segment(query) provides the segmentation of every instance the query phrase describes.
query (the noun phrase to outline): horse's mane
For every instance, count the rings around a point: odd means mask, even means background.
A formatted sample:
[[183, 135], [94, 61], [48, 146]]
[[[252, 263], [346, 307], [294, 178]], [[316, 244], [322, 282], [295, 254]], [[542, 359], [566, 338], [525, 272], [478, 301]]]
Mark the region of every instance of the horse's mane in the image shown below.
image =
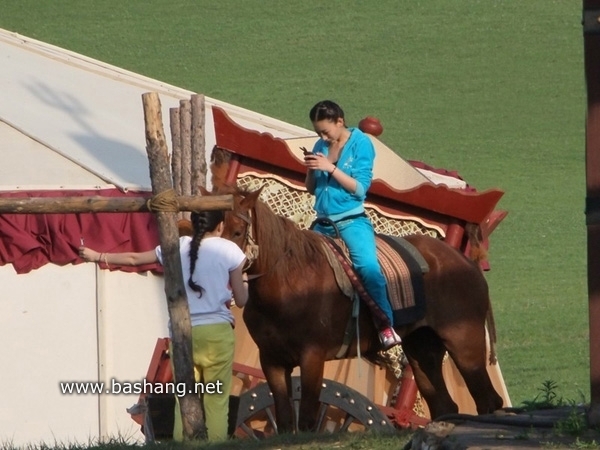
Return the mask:
[[[258, 199], [254, 207], [256, 213], [255, 224], [255, 237], [259, 246], [259, 259], [270, 272], [275, 272], [283, 279], [287, 279], [290, 271], [310, 266], [320, 267], [327, 259], [323, 245], [322, 237], [315, 233], [300, 229], [298, 225], [290, 219], [275, 214], [266, 203]], [[252, 192], [229, 184], [222, 184], [217, 188], [217, 193], [245, 197]]]
[[[259, 256], [270, 269], [279, 271], [285, 274], [292, 270], [315, 264], [320, 265], [326, 258], [324, 251], [322, 238], [316, 233], [300, 229], [296, 223], [289, 219], [275, 214], [263, 201], [257, 201], [255, 206], [256, 218], [256, 236], [259, 247]], [[283, 252], [286, 257], [280, 257]]]

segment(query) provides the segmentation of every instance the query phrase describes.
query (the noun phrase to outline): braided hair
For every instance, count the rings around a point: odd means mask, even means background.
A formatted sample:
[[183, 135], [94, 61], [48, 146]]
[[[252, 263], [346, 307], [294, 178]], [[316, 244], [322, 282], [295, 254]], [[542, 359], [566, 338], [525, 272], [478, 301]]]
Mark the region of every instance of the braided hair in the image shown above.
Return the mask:
[[208, 210], [210, 211], [192, 212], [191, 215], [191, 220], [194, 232], [192, 239], [189, 253], [190, 263], [190, 275], [188, 281], [188, 286], [194, 291], [199, 293], [200, 298], [202, 295], [203, 288], [194, 282], [192, 278], [195, 270], [195, 267], [198, 256], [198, 251], [202, 240], [207, 232], [211, 232], [215, 230], [219, 224], [224, 220], [225, 215], [224, 211], [216, 210]]

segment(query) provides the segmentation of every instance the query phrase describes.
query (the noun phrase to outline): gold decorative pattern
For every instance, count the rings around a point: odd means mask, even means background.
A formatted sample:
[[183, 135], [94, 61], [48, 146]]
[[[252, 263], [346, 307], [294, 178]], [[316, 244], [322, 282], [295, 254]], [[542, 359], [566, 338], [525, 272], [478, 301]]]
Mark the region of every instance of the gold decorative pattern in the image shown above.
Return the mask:
[[[239, 188], [251, 191], [263, 187], [261, 198], [271, 209], [274, 213], [288, 218], [295, 222], [302, 229], [308, 229], [316, 217], [313, 208], [313, 196], [304, 189], [285, 179], [273, 174], [264, 175], [252, 172], [245, 172], [239, 176], [237, 182]], [[412, 234], [426, 234], [436, 238], [443, 238], [442, 230], [415, 217], [387, 214], [383, 213], [380, 209], [367, 203], [365, 207], [366, 212], [372, 222], [377, 233], [400, 237]]]

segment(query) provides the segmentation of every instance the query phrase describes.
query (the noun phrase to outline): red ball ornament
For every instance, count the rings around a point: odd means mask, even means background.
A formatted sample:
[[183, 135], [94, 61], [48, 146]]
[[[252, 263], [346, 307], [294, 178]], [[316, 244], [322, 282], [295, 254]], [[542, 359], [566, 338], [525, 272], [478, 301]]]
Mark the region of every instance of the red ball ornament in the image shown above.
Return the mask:
[[383, 128], [380, 122], [377, 118], [371, 116], [367, 116], [360, 121], [358, 125], [358, 128], [365, 133], [370, 134], [374, 136], [378, 136], [382, 134]]

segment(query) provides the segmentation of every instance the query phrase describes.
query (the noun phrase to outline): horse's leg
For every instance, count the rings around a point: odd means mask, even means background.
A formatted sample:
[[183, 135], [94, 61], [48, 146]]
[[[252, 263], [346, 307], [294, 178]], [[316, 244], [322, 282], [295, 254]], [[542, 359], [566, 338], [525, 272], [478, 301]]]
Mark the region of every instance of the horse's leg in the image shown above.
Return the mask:
[[300, 366], [301, 390], [301, 398], [299, 412], [298, 425], [299, 431], [313, 431], [316, 424], [318, 412], [320, 404], [320, 395], [322, 387], [324, 364], [325, 358], [320, 348], [319, 350], [307, 350], [302, 356]]
[[475, 402], [478, 414], [484, 414], [491, 413], [503, 406], [503, 400], [497, 393], [493, 386], [487, 370], [487, 356], [485, 327], [484, 326], [473, 327], [467, 332], [463, 334], [464, 339], [456, 340], [446, 340], [446, 347], [458, 370], [461, 374], [469, 391]]
[[403, 337], [403, 349], [413, 369], [415, 380], [421, 394], [427, 403], [432, 419], [445, 414], [458, 413], [458, 407], [449, 394], [443, 377], [442, 368], [443, 360], [446, 350], [439, 336], [429, 327], [422, 327]]
[[293, 420], [294, 416], [291, 401], [291, 369], [270, 361], [261, 355], [260, 357], [261, 367], [265, 376], [273, 397], [275, 409], [275, 416], [279, 433], [286, 433], [293, 432]]

